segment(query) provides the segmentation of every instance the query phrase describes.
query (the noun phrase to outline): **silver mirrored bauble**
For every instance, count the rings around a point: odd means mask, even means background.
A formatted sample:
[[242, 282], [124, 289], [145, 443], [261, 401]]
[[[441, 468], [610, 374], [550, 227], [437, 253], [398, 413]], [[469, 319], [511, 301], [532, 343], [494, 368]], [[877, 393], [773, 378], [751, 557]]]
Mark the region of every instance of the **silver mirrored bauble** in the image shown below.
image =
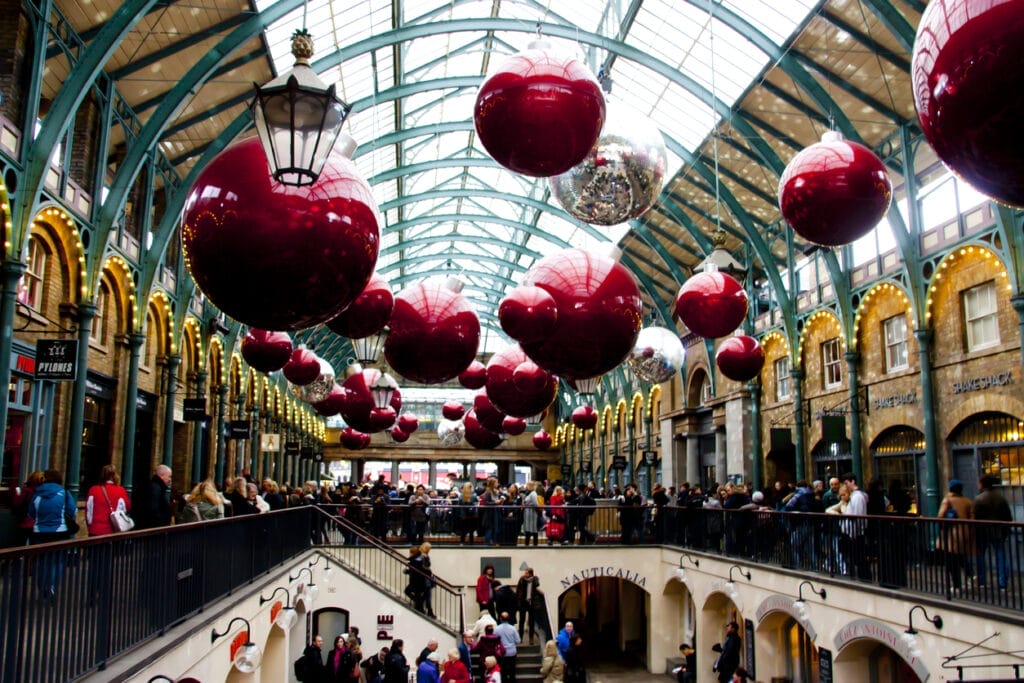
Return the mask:
[[641, 330], [627, 360], [632, 371], [641, 380], [654, 383], [665, 382], [681, 370], [684, 359], [684, 350], [681, 340], [675, 332], [662, 327], [648, 327]]
[[465, 430], [464, 424], [460, 421], [448, 420], [442, 420], [437, 429], [438, 436], [443, 445], [449, 447], [455, 446], [461, 442], [464, 436]]
[[296, 398], [307, 403], [316, 403], [326, 399], [335, 385], [335, 372], [331, 364], [322, 358], [318, 358], [320, 366], [320, 374], [311, 384], [300, 386], [288, 383], [290, 393]]
[[640, 216], [651, 207], [661, 191], [667, 165], [666, 149], [660, 130], [648, 118], [617, 100], [607, 98], [607, 117], [599, 140], [583, 162], [563, 174], [549, 178], [552, 193], [562, 207], [573, 216], [588, 223], [605, 226], [616, 225]]

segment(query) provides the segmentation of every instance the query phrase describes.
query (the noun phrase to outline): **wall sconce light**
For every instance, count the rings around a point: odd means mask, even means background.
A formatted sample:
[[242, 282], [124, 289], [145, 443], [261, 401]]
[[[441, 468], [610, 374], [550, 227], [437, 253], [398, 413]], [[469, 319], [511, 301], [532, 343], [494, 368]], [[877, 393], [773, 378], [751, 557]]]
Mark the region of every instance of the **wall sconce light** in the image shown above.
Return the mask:
[[304, 571], [309, 573], [309, 584], [300, 584], [297, 589], [297, 594], [303, 594], [307, 596], [310, 601], [315, 602], [319, 591], [318, 587], [315, 585], [312, 570], [308, 567], [301, 567], [295, 576], [289, 576], [289, 581], [293, 581], [299, 579]]
[[679, 569], [684, 567], [683, 563], [684, 559], [692, 563], [695, 567], [699, 567], [699, 560], [686, 553], [682, 553], [679, 559]]
[[920, 610], [924, 616], [924, 618], [933, 624], [937, 630], [941, 630], [943, 627], [943, 620], [941, 616], [937, 614], [932, 617], [929, 616], [925, 608], [921, 605], [913, 605], [908, 613], [908, 627], [905, 631], [906, 634], [914, 635], [918, 632], [913, 625], [913, 614], [916, 610]]
[[249, 621], [241, 617], [233, 617], [226, 630], [219, 633], [214, 629], [211, 636], [211, 644], [219, 638], [228, 634], [236, 621], [241, 621], [245, 626], [245, 634], [246, 642], [238, 648], [233, 657], [233, 666], [243, 673], [251, 673], [257, 669], [261, 663], [262, 651], [259, 646], [251, 641], [251, 629]]
[[274, 622], [283, 630], [290, 630], [297, 620], [297, 616], [296, 611], [291, 604], [291, 599], [290, 594], [287, 588], [282, 586], [275, 589], [269, 597], [265, 598], [261, 595], [259, 601], [261, 606], [265, 603], [271, 601], [279, 592], [284, 591], [286, 598], [286, 602], [274, 618]]
[[155, 675], [146, 683], [161, 683], [166, 681], [168, 683], [201, 683], [199, 680], [193, 677], [188, 677], [175, 680], [165, 675]]
[[823, 601], [827, 598], [826, 588], [816, 589], [811, 581], [805, 580], [798, 585], [798, 594], [797, 603], [804, 603], [802, 592], [804, 586], [809, 586], [811, 591], [821, 597]]
[[329, 577], [331, 573], [332, 569], [329, 558], [323, 555], [317, 555], [313, 560], [309, 562], [307, 566], [311, 568], [318, 564], [322, 558], [326, 562], [323, 570], [325, 575], [325, 576]]
[[744, 571], [743, 568], [738, 565], [732, 565], [729, 570], [729, 583], [733, 583], [733, 570], [738, 570], [740, 575], [750, 581], [752, 576], [749, 571]]

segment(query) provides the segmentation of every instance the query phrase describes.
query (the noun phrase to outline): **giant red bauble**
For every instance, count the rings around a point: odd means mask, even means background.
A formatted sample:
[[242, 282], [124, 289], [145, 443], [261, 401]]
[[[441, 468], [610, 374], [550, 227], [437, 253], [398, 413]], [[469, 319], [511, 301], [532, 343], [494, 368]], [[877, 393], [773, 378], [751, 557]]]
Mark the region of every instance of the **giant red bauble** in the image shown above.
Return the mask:
[[952, 170], [981, 192], [1000, 202], [1017, 207], [1024, 206], [1024, 98], [1024, 0], [987, 0], [983, 2], [966, 2], [962, 0], [932, 0], [926, 7], [919, 23], [911, 63], [912, 87], [919, 119], [925, 136], [938, 155]]
[[558, 311], [555, 299], [545, 289], [535, 286], [520, 286], [509, 291], [499, 304], [498, 317], [502, 328], [510, 337], [522, 343], [533, 343], [542, 341], [551, 333], [557, 321]]
[[474, 397], [474, 404], [472, 410], [475, 414], [476, 419], [487, 429], [494, 432], [500, 433], [502, 428], [502, 423], [506, 415], [501, 409], [494, 405], [485, 392], [481, 392]]
[[411, 414], [401, 415], [398, 419], [397, 427], [406, 433], [411, 434], [417, 431], [419, 426], [419, 422], [417, 417]]
[[[378, 431], [386, 427], [375, 428], [375, 423], [371, 418], [371, 414], [376, 408], [370, 388], [380, 375], [380, 370], [373, 368], [366, 368], [348, 377], [342, 385], [345, 392], [345, 398], [340, 413], [346, 424], [362, 432], [371, 433]], [[400, 391], [396, 389], [389, 404], [395, 414], [401, 411], [402, 402]], [[385, 426], [391, 426], [393, 419]]]
[[593, 407], [589, 405], [583, 405], [578, 407], [572, 412], [571, 419], [573, 423], [578, 429], [585, 430], [594, 429], [597, 424], [599, 415]]
[[459, 374], [458, 379], [460, 384], [465, 388], [474, 390], [482, 388], [486, 383], [486, 367], [481, 361], [474, 360], [466, 369]]
[[487, 396], [496, 407], [507, 414], [516, 417], [530, 417], [538, 414], [551, 405], [557, 395], [558, 383], [557, 378], [530, 361], [518, 345], [513, 345], [495, 354], [487, 364]]
[[332, 153], [317, 181], [309, 186], [282, 185], [272, 178], [262, 146], [256, 137], [236, 142], [219, 154], [200, 174], [186, 198], [181, 229], [184, 261], [198, 287], [219, 310], [249, 326], [280, 331], [303, 329], [327, 321], [348, 306], [365, 288], [375, 268], [379, 244], [379, 227], [376, 206], [369, 185], [358, 174], [353, 163], [338, 152]]
[[343, 388], [335, 384], [328, 395], [324, 400], [310, 404], [319, 416], [327, 417], [339, 414], [345, 404], [346, 398], [346, 393]]
[[483, 84], [478, 92], [474, 110], [474, 123], [482, 145], [499, 164], [512, 171], [533, 177], [546, 177], [563, 173], [583, 161], [600, 136], [605, 116], [605, 103], [601, 87], [585, 64], [571, 56], [560, 53], [541, 43], [506, 60]]
[[410, 434], [402, 430], [399, 426], [392, 427], [391, 434], [392, 440], [398, 443], [402, 443], [406, 442], [410, 438]]
[[304, 386], [310, 384], [321, 376], [321, 367], [320, 360], [316, 354], [304, 346], [300, 346], [292, 351], [290, 358], [282, 369], [282, 373], [288, 381], [297, 386]]
[[327, 327], [337, 334], [352, 339], [360, 339], [380, 332], [388, 323], [394, 304], [394, 298], [388, 282], [375, 272], [364, 289], [346, 309], [326, 323]]
[[602, 375], [620, 364], [630, 352], [642, 326], [642, 299], [636, 282], [627, 269], [610, 257], [576, 249], [568, 249], [541, 259], [525, 275], [523, 284], [543, 288], [555, 299], [558, 312], [557, 320], [550, 334], [541, 341], [520, 344], [528, 357], [545, 370], [564, 378], [587, 378]]
[[885, 216], [891, 202], [892, 185], [882, 161], [869, 149], [858, 143], [845, 140], [837, 132], [827, 132], [821, 141], [802, 150], [789, 162], [780, 180], [778, 193], [780, 210], [792, 229], [805, 239], [816, 244], [832, 247], [848, 244], [870, 232]]
[[525, 431], [527, 424], [525, 419], [520, 417], [516, 417], [509, 415], [503, 419], [502, 431], [510, 436], [517, 436], [521, 434]]
[[542, 429], [535, 433], [532, 439], [534, 447], [539, 450], [547, 450], [551, 447], [553, 440], [550, 434]]
[[489, 429], [479, 421], [474, 410], [470, 410], [466, 414], [463, 422], [465, 429], [464, 439], [473, 447], [479, 449], [493, 449], [501, 444], [502, 438], [499, 432]]
[[452, 400], [444, 403], [442, 407], [442, 414], [445, 419], [453, 421], [460, 420], [463, 416], [465, 411], [464, 407], [460, 402]]
[[349, 450], [362, 450], [369, 446], [370, 442], [370, 435], [356, 430], [351, 427], [346, 427], [341, 431], [340, 442], [342, 446]]
[[378, 432], [391, 427], [395, 424], [397, 414], [394, 408], [389, 405], [382, 408], [372, 408], [368, 417], [368, 421], [371, 428], [370, 433]]
[[411, 285], [397, 294], [389, 325], [390, 329], [385, 345], [385, 356], [391, 368], [405, 378], [427, 384], [436, 384], [456, 377], [472, 363], [476, 356], [480, 335], [480, 324], [476, 314], [467, 300], [443, 281], [435, 278]]
[[705, 338], [717, 338], [732, 333], [741, 325], [748, 311], [749, 302], [747, 293], [736, 279], [725, 273], [718, 271], [706, 271], [692, 276], [681, 286], [676, 299], [676, 314], [691, 332]]
[[261, 372], [268, 373], [281, 370], [291, 357], [292, 349], [292, 342], [290, 336], [285, 332], [264, 330], [256, 328], [249, 328], [241, 343], [241, 353], [244, 360], [253, 368]]
[[716, 354], [716, 364], [723, 375], [735, 381], [741, 382], [748, 381], [759, 375], [765, 363], [765, 355], [763, 349], [756, 339], [745, 335], [738, 335], [721, 342]]

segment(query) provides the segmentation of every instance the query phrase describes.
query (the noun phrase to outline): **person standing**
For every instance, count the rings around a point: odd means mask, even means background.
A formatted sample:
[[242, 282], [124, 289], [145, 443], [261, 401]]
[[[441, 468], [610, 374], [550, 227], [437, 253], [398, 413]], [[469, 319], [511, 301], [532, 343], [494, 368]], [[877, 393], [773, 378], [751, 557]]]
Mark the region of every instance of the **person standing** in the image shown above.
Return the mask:
[[492, 617], [496, 618], [496, 614], [494, 604], [494, 595], [496, 587], [501, 584], [495, 577], [495, 569], [493, 565], [487, 564], [478, 578], [476, 585], [476, 600], [480, 609], [489, 612]]
[[419, 612], [423, 612], [426, 587], [426, 575], [423, 569], [423, 561], [421, 551], [419, 546], [414, 546], [409, 549], [409, 559], [407, 568], [404, 571], [409, 577], [408, 583], [404, 591], [406, 595], [412, 602], [415, 610]]
[[485, 670], [483, 679], [484, 683], [502, 683], [502, 674], [501, 669], [495, 656], [488, 656], [482, 660]]
[[533, 569], [528, 567], [517, 583], [516, 593], [518, 604], [518, 622], [520, 641], [524, 634], [524, 630], [529, 620], [528, 632], [530, 645], [532, 645], [536, 634], [535, 622], [537, 611], [543, 608], [542, 597], [539, 591], [539, 579], [535, 574]]
[[408, 683], [409, 667], [405, 656], [403, 652], [405, 642], [401, 639], [395, 639], [393, 643], [386, 660], [384, 672], [384, 683]]
[[461, 641], [456, 648], [459, 654], [460, 660], [465, 666], [468, 672], [472, 667], [472, 651], [475, 644], [474, 637], [474, 632], [467, 630], [463, 632]]
[[139, 498], [134, 506], [135, 511], [136, 529], [156, 528], [170, 525], [171, 521], [170, 492], [170, 486], [172, 474], [171, 468], [162, 464], [157, 466], [149, 483], [139, 490]]
[[544, 683], [556, 683], [564, 681], [564, 662], [558, 651], [557, 645], [554, 640], [550, 639], [545, 643], [540, 672], [544, 679]]
[[440, 671], [439, 667], [440, 661], [440, 656], [436, 651], [432, 651], [418, 664], [416, 678], [417, 683], [440, 683]]
[[429, 555], [432, 546], [429, 542], [425, 542], [420, 546], [421, 558], [421, 567], [424, 574], [423, 591], [423, 603], [425, 612], [430, 618], [434, 618], [435, 614], [432, 607], [432, 591], [435, 585], [435, 579], [431, 567], [431, 561]]
[[471, 683], [471, 678], [469, 669], [462, 660], [460, 650], [454, 648], [448, 651], [447, 660], [444, 665], [441, 676], [441, 683]]
[[572, 639], [571, 643], [564, 657], [564, 683], [587, 683], [587, 676], [583, 651], [583, 641], [582, 636], [578, 633], [574, 633]]
[[862, 518], [868, 514], [868, 495], [859, 488], [856, 475], [849, 471], [840, 478], [842, 482], [850, 493], [850, 498], [843, 515], [850, 517], [856, 517], [860, 519], [844, 519], [841, 526], [844, 536], [841, 540], [841, 553], [846, 565], [851, 573], [861, 580], [872, 581], [872, 573], [867, 554], [866, 520]]
[[572, 644], [574, 636], [574, 625], [572, 621], [567, 621], [557, 635], [556, 640], [557, 648], [559, 656], [564, 660], [569, 649]]
[[643, 510], [640, 496], [634, 484], [627, 484], [624, 494], [618, 497], [618, 508], [621, 531], [620, 544], [634, 544], [634, 534], [639, 540], [643, 540], [642, 520]]
[[516, 677], [516, 659], [521, 639], [520, 635], [511, 622], [511, 615], [507, 612], [501, 612], [501, 623], [495, 628], [495, 633], [500, 639], [505, 654], [499, 656], [499, 663], [506, 683], [515, 683]]
[[970, 575], [972, 571], [969, 560], [975, 550], [972, 526], [961, 522], [975, 518], [972, 501], [962, 495], [963, 483], [953, 478], [949, 483], [947, 496], [943, 499], [938, 512], [938, 518], [947, 520], [940, 525], [940, 532], [936, 542], [936, 549], [943, 551], [948, 579], [954, 592], [962, 591], [962, 574]]
[[[990, 548], [995, 561], [998, 585], [1000, 590], [1006, 590], [1008, 584], [1009, 568], [1006, 552], [1006, 541], [1009, 535], [1009, 528], [1001, 524], [986, 525], [982, 524], [977, 526], [977, 586], [984, 587], [987, 581], [987, 554]], [[996, 488], [1001, 481], [992, 475], [985, 475], [978, 481], [981, 491], [974, 501], [974, 519], [981, 521], [1012, 522], [1013, 518], [1009, 504], [1001, 492]]]
[[712, 669], [718, 674], [717, 678], [720, 683], [729, 683], [732, 679], [734, 673], [739, 666], [741, 647], [741, 641], [738, 631], [738, 624], [734, 621], [729, 621], [726, 627], [726, 636], [723, 642], [715, 645], [712, 649], [720, 653]]
[[340, 635], [335, 638], [332, 650], [328, 653], [325, 666], [326, 670], [325, 680], [331, 683], [349, 683], [352, 667], [358, 661], [349, 650], [345, 635]]
[[526, 483], [526, 489], [527, 493], [523, 500], [523, 531], [525, 539], [525, 545], [529, 546], [532, 538], [534, 547], [538, 545], [539, 532], [541, 525], [541, 511], [539, 499], [537, 491], [538, 483], [534, 481]]
[[33, 471], [22, 486], [15, 487], [11, 493], [11, 507], [19, 528], [18, 545], [26, 545], [30, 542], [35, 521], [30, 512], [30, 505], [35, 493], [36, 489], [45, 482], [44, 471]]
[[826, 509], [840, 503], [839, 491], [841, 482], [836, 476], [829, 479], [829, 489], [822, 494], [822, 504]]
[[98, 482], [88, 490], [86, 501], [86, 525], [90, 536], [97, 536], [110, 534], [114, 532], [110, 520], [111, 513], [119, 509], [127, 513], [131, 509], [129, 497], [126, 490], [120, 485], [120, 480], [113, 465], [107, 464], [102, 467]]
[[[324, 665], [322, 654], [323, 638], [317, 633], [309, 645], [304, 649], [302, 657], [296, 667], [297, 678], [304, 683], [324, 683], [327, 679], [327, 671]], [[297, 675], [301, 672], [301, 676]]]
[[361, 663], [361, 668], [365, 670], [365, 679], [366, 683], [383, 683], [384, 679], [384, 675], [385, 665], [389, 651], [387, 647], [382, 647], [378, 653], [372, 655]]
[[[77, 506], [74, 499], [63, 486], [63, 477], [57, 469], [50, 469], [44, 472], [44, 482], [37, 488], [29, 505], [29, 514], [34, 521], [30, 543], [34, 545], [58, 541], [67, 540], [72, 534], [68, 527], [67, 518], [74, 518], [77, 514]], [[36, 570], [36, 581], [43, 599], [53, 601], [64, 570], [64, 552], [51, 552], [43, 555]]]

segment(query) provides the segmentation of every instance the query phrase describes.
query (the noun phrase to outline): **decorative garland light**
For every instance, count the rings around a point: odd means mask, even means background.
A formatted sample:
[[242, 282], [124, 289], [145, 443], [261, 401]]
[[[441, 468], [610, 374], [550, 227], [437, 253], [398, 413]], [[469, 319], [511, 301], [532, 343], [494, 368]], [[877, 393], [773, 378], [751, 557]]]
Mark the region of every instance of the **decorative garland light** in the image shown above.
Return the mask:
[[[798, 358], [802, 357], [804, 343], [809, 331], [815, 326], [816, 321], [821, 320], [825, 318], [831, 322], [833, 327], [839, 328], [839, 322], [835, 315], [831, 310], [825, 309], [820, 309], [812, 314], [808, 319], [801, 333], [798, 345]], [[841, 349], [845, 350], [846, 344], [840, 329], [838, 329]]]
[[1001, 259], [987, 247], [979, 245], [967, 245], [946, 255], [940, 263], [933, 277], [933, 281], [928, 289], [926, 304], [926, 320], [930, 320], [932, 316], [932, 309], [935, 291], [943, 275], [943, 271], [958, 260], [967, 257], [981, 256], [986, 259], [994, 259], [998, 267], [997, 276], [1007, 280], [1006, 290], [1012, 295], [1014, 290], [1005, 265]]
[[[42, 212], [47, 221], [53, 223], [58, 221], [63, 222], [75, 241], [77, 252], [77, 258], [79, 265], [79, 276], [81, 300], [85, 301], [87, 297], [85, 251], [79, 230], [76, 224], [66, 212], [54, 207], [50, 207]], [[9, 230], [12, 228], [9, 219], [6, 224]], [[10, 249], [9, 242], [5, 242], [5, 246]]]
[[129, 323], [129, 329], [134, 330], [138, 317], [136, 309], [136, 304], [135, 287], [130, 267], [124, 259], [117, 255], [113, 255], [108, 258], [106, 263], [101, 270], [105, 269], [109, 269], [112, 263], [120, 267], [125, 276], [124, 280], [127, 286], [130, 318]]
[[894, 297], [899, 297], [902, 301], [905, 313], [909, 309], [910, 303], [908, 298], [902, 288], [890, 282], [881, 282], [872, 287], [865, 295], [856, 313], [854, 323], [852, 344], [855, 350], [858, 346], [860, 321], [867, 311], [869, 302], [874, 298], [882, 296], [889, 298]]

